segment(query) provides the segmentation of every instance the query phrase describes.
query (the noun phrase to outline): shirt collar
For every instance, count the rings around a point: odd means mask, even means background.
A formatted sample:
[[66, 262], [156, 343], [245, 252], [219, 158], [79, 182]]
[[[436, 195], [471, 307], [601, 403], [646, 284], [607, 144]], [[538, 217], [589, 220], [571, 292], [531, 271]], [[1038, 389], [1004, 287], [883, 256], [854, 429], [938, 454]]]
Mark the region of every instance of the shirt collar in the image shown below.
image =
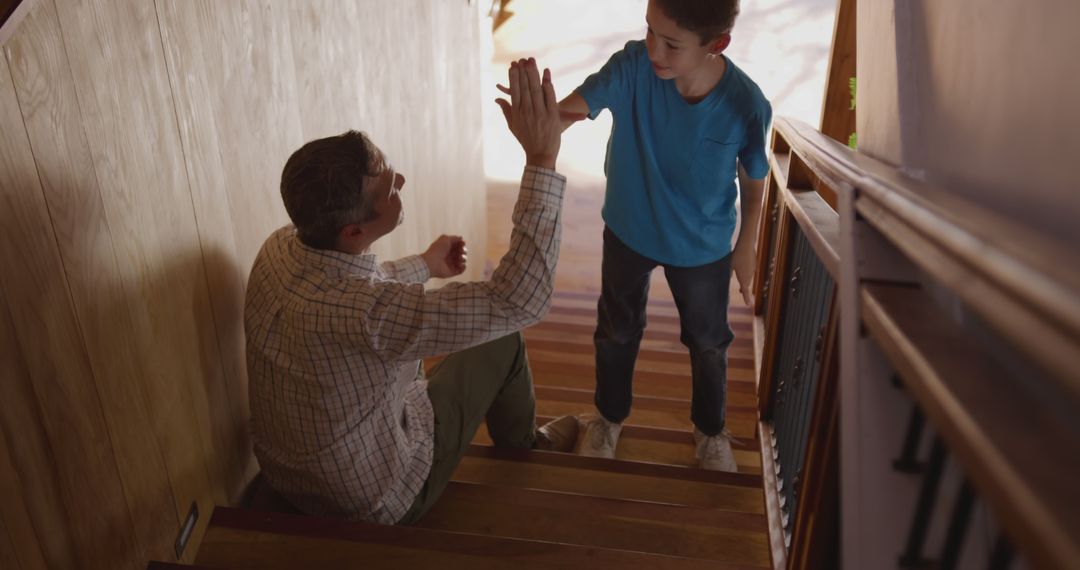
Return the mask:
[[331, 250], [318, 249], [310, 247], [300, 241], [294, 226], [287, 226], [282, 237], [286, 240], [288, 250], [293, 258], [300, 264], [306, 267], [324, 270], [327, 275], [346, 276], [371, 276], [377, 273], [378, 264], [376, 255], [372, 253], [365, 253], [357, 255]]

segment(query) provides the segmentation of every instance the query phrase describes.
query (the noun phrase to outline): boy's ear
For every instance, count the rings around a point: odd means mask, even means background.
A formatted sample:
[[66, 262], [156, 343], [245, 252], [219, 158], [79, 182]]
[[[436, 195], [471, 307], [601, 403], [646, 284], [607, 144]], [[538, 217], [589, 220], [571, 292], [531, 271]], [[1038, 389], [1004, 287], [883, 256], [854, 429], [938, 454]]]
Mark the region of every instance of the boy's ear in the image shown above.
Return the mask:
[[724, 51], [730, 44], [731, 40], [731, 34], [723, 34], [711, 42], [709, 53], [713, 55], [718, 55]]

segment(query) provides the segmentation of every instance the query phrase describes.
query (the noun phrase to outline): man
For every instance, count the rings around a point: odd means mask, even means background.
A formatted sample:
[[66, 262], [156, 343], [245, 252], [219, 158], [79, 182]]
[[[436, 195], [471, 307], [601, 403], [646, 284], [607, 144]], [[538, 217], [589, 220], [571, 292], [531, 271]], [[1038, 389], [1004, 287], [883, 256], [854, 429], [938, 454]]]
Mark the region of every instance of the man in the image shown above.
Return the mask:
[[[247, 291], [245, 322], [255, 452], [267, 481], [295, 505], [310, 513], [405, 525], [417, 519], [436, 501], [484, 418], [495, 445], [568, 451], [576, 440], [577, 419], [565, 416], [536, 431], [532, 382], [520, 329], [538, 322], [549, 308], [561, 231], [561, 207], [566, 178], [554, 171], [562, 127], [548, 70], [541, 79], [534, 60], [522, 60], [510, 66], [511, 102], [500, 101], [509, 127], [526, 153], [526, 165], [514, 214], [510, 247], [488, 282], [453, 283], [427, 291], [422, 284], [430, 277], [452, 277], [465, 271], [466, 253], [461, 237], [441, 236], [423, 254], [379, 265], [369, 247], [392, 232], [404, 220], [400, 196], [406, 180], [366, 136], [355, 131], [307, 143], [289, 158], [282, 175], [281, 194], [292, 223], [268, 237], [254, 263]], [[421, 358], [453, 352], [424, 380]]]

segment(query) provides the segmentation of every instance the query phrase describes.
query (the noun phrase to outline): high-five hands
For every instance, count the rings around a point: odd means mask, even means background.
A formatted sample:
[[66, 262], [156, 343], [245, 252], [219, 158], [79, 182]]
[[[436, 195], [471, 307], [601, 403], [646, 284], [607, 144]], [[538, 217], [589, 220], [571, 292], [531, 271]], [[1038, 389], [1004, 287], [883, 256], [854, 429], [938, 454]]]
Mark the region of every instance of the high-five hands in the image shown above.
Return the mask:
[[[583, 120], [588, 117], [588, 113], [577, 112], [566, 110], [561, 103], [560, 106], [560, 120], [561, 130], [564, 131], [576, 122]], [[511, 93], [509, 88], [501, 84], [497, 84], [496, 88], [505, 94], [510, 95]], [[545, 74], [549, 74], [548, 70], [545, 70]]]
[[562, 124], [549, 69], [545, 69], [541, 80], [535, 60], [531, 58], [512, 62], [509, 69], [509, 89], [502, 88], [503, 92], [510, 94], [510, 101], [500, 98], [496, 100], [503, 112], [509, 128], [525, 151], [527, 165], [554, 169], [561, 142]]
[[427, 265], [431, 276], [438, 278], [447, 278], [459, 275], [465, 271], [467, 264], [467, 251], [464, 239], [460, 236], [440, 235], [421, 256]]

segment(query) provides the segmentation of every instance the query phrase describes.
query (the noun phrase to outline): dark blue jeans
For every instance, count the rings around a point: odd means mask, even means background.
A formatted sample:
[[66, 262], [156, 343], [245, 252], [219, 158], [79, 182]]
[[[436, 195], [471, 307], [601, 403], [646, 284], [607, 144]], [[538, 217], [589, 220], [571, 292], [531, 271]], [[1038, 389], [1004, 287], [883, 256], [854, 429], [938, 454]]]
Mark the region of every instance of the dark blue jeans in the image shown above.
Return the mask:
[[630, 414], [632, 399], [632, 380], [635, 363], [646, 323], [646, 307], [651, 273], [656, 266], [662, 265], [680, 316], [681, 342], [689, 348], [692, 371], [692, 387], [691, 420], [700, 431], [709, 436], [720, 434], [724, 426], [726, 390], [727, 349], [734, 337], [727, 320], [731, 266], [731, 255], [705, 265], [694, 267], [678, 267], [661, 264], [630, 249], [606, 226], [603, 235], [602, 290], [598, 305], [598, 322], [594, 337], [596, 356], [596, 381], [595, 404], [599, 412], [609, 421], [620, 423]]

